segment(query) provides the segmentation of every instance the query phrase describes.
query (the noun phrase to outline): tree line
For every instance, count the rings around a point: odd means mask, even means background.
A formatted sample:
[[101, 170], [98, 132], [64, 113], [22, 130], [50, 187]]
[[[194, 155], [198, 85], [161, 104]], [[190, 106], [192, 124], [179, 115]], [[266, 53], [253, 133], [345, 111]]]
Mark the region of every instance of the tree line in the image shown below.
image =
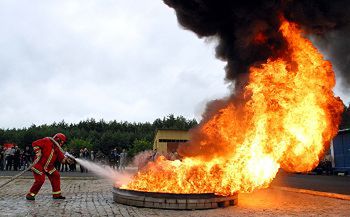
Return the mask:
[[34, 141], [40, 138], [51, 136], [58, 132], [64, 133], [68, 138], [67, 144], [64, 146], [65, 150], [74, 151], [80, 150], [82, 148], [86, 148], [97, 151], [100, 150], [106, 154], [115, 147], [119, 153], [124, 149], [128, 150], [128, 151], [131, 156], [143, 150], [152, 149], [154, 137], [157, 129], [176, 129], [187, 130], [197, 125], [197, 121], [194, 119], [187, 119], [182, 116], [175, 117], [172, 113], [165, 117], [156, 119], [153, 123], [147, 122], [141, 123], [122, 121], [124, 122], [113, 121], [107, 122], [103, 120], [88, 119], [75, 124], [69, 124], [63, 121], [49, 125], [45, 124], [37, 126], [33, 125], [27, 128], [0, 129], [0, 144], [11, 143], [15, 144], [22, 148], [29, 145]]
[[[33, 125], [27, 128], [0, 129], [0, 144], [10, 143], [17, 144], [21, 149], [30, 144], [34, 141], [40, 138], [51, 136], [58, 132], [62, 132], [68, 137], [68, 141], [65, 147], [66, 150], [72, 150], [76, 151], [86, 147], [90, 150], [100, 150], [105, 153], [107, 153], [115, 147], [119, 153], [124, 149], [128, 150], [129, 154], [132, 156], [141, 151], [149, 149], [152, 149], [154, 137], [157, 129], [173, 129], [188, 130], [198, 124], [195, 119], [187, 119], [182, 116], [175, 117], [172, 113], [165, 117], [156, 119], [153, 123], [148, 122], [142, 123], [121, 122], [113, 121], [107, 122], [103, 120], [88, 119], [75, 124], [69, 124], [63, 121], [49, 125], [46, 124], [37, 126]], [[344, 110], [341, 123], [339, 129], [346, 129], [350, 128], [350, 106], [344, 106]]]

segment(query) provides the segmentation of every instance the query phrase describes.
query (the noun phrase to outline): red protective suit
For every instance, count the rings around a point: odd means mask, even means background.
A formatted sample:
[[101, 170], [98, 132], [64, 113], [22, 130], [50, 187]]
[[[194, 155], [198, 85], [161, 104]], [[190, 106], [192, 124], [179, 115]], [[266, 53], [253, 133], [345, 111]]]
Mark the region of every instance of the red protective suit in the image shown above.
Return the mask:
[[37, 140], [32, 143], [33, 148], [36, 154], [34, 162], [38, 162], [32, 167], [32, 170], [34, 175], [35, 181], [30, 190], [29, 195], [34, 196], [38, 193], [45, 181], [45, 174], [47, 175], [51, 183], [53, 197], [61, 197], [60, 182], [60, 176], [59, 172], [55, 169], [54, 164], [56, 160], [61, 162], [65, 157], [62, 149], [57, 145], [48, 137], [41, 139]]

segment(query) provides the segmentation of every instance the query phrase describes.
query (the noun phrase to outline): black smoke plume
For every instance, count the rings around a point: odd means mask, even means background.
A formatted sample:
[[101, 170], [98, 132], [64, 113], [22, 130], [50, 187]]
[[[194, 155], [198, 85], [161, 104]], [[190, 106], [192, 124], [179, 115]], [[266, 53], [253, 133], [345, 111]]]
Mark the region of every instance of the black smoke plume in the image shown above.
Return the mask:
[[229, 98], [213, 101], [207, 104], [207, 108], [200, 125], [191, 131], [191, 144], [179, 146], [178, 153], [183, 156], [201, 156], [205, 158], [210, 158], [219, 150], [224, 154], [230, 151], [220, 146], [220, 138], [217, 138], [217, 144], [197, 145], [206, 140], [201, 133], [201, 127], [216, 114], [229, 103], [239, 104], [244, 102], [241, 98], [240, 92], [246, 83], [250, 66], [258, 66], [270, 58], [290, 58], [286, 50], [287, 44], [279, 29], [283, 19], [296, 23], [302, 28], [306, 34], [316, 40], [322, 51], [326, 51], [326, 57], [332, 60], [338, 74], [342, 79], [344, 84], [350, 84], [350, 1], [346, 0], [247, 0], [241, 1], [233, 0], [163, 0], [167, 5], [175, 10], [178, 21], [184, 28], [192, 31], [200, 37], [217, 37], [216, 57], [227, 62], [225, 69], [226, 73], [226, 79], [232, 83], [235, 91]]
[[270, 58], [282, 57], [285, 51], [286, 43], [279, 30], [281, 21], [281, 17], [298, 24], [304, 29], [307, 34], [315, 34], [319, 38], [323, 40], [322, 43], [333, 60], [336, 68], [347, 83], [350, 84], [350, 76], [348, 72], [350, 69], [350, 46], [349, 41], [350, 1], [344, 0], [247, 0], [241, 1], [231, 0], [163, 0], [166, 4], [175, 10], [178, 21], [184, 28], [193, 31], [200, 37], [215, 37], [219, 40], [216, 49], [216, 57], [227, 62], [226, 69], [226, 79], [237, 84], [244, 83], [249, 67], [260, 64]]

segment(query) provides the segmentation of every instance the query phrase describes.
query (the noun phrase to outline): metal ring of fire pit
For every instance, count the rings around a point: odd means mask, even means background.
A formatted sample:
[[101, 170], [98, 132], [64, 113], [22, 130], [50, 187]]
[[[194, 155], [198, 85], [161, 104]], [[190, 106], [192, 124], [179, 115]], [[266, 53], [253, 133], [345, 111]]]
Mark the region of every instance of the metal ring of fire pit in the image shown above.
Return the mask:
[[137, 191], [131, 190], [121, 189], [114, 187], [113, 190], [113, 200], [118, 203], [131, 206], [151, 208], [168, 209], [194, 210], [197, 209], [210, 209], [215, 208], [222, 207], [235, 206], [238, 202], [238, 194], [227, 196], [220, 196], [213, 193], [195, 194], [177, 194], [169, 193], [147, 192]]

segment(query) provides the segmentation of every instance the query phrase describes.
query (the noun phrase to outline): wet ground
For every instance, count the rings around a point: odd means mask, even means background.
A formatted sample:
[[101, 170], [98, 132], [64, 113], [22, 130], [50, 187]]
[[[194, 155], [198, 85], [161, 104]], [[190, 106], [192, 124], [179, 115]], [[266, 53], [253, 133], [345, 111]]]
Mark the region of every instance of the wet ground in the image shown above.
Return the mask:
[[[239, 194], [239, 204], [234, 207], [222, 208], [210, 210], [192, 211], [181, 211], [154, 209], [138, 208], [115, 203], [112, 199], [112, 185], [108, 180], [92, 179], [82, 177], [73, 179], [67, 178], [62, 179], [62, 190], [67, 199], [62, 201], [53, 200], [50, 195], [51, 189], [49, 182], [47, 180], [35, 201], [27, 201], [24, 196], [32, 184], [33, 180], [28, 178], [15, 180], [0, 190], [0, 216], [177, 216], [190, 216], [194, 217], [205, 216], [298, 216], [349, 216], [350, 212], [350, 201], [299, 193], [285, 191], [277, 189], [271, 189], [260, 190], [250, 194]], [[2, 177], [0, 180], [0, 184], [9, 179]]]

